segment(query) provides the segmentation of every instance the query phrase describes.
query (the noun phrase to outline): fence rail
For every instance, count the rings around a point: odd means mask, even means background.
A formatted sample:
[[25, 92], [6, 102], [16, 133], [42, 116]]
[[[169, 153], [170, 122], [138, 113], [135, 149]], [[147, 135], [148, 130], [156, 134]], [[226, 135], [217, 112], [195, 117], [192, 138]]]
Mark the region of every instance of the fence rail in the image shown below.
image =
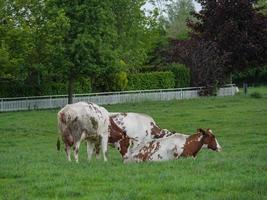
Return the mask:
[[[100, 105], [111, 104], [126, 103], [130, 102], [153, 101], [162, 101], [184, 99], [197, 98], [199, 95], [199, 91], [203, 89], [203, 87], [192, 87], [188, 88], [180, 88], [166, 89], [144, 90], [114, 92], [93, 93], [87, 94], [74, 94], [73, 102], [85, 101], [88, 102], [93, 102]], [[25, 110], [44, 109], [59, 108], [65, 106], [67, 103], [67, 95], [52, 95], [50, 96], [38, 96], [24, 97], [4, 98], [0, 98], [0, 112], [17, 111]], [[236, 94], [237, 88], [233, 83], [222, 88], [220, 88], [217, 94], [219, 96], [230, 96]]]

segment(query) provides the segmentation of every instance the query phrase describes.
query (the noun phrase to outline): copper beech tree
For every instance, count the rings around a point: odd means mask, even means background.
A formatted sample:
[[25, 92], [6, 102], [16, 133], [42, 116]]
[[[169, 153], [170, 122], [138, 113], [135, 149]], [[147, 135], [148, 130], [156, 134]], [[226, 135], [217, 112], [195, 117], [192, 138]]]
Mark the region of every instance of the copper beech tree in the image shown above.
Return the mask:
[[195, 86], [207, 86], [206, 94], [213, 94], [215, 88], [223, 84], [229, 80], [229, 75], [234, 72], [243, 70], [250, 67], [260, 67], [267, 63], [267, 17], [260, 12], [259, 8], [254, 6], [257, 1], [239, 0], [198, 0], [203, 9], [198, 13], [192, 13], [197, 20], [192, 21], [188, 21], [188, 25], [191, 31], [191, 38], [186, 41], [171, 40], [168, 47], [160, 54], [165, 62], [180, 62], [184, 63], [190, 68], [192, 77], [191, 83]]

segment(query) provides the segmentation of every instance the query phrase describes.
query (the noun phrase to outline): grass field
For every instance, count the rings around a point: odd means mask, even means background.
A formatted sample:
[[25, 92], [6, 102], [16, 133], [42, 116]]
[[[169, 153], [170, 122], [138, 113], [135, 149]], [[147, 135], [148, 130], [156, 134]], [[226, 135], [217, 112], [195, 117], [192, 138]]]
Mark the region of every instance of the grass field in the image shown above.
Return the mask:
[[[186, 159], [157, 163], [146, 163], [123, 165], [119, 153], [110, 147], [108, 155], [109, 160], [106, 164], [102, 160], [93, 160], [90, 164], [86, 159], [86, 146], [82, 143], [79, 158], [80, 164], [67, 162], [62, 144], [61, 152], [56, 152], [57, 129], [56, 116], [57, 110], [48, 110], [25, 112], [0, 113], [0, 199], [133, 199], [250, 199], [267, 199], [267, 98], [264, 94], [262, 98], [253, 98], [249, 96], [238, 95], [233, 97], [203, 98], [199, 99], [161, 102], [150, 102], [105, 106], [109, 111], [134, 112], [142, 112], [151, 115], [161, 127], [185, 133], [193, 133], [199, 127], [212, 129], [224, 151], [220, 153], [204, 150], [199, 153], [196, 160]], [[267, 93], [267, 87], [255, 89], [261, 93]]]

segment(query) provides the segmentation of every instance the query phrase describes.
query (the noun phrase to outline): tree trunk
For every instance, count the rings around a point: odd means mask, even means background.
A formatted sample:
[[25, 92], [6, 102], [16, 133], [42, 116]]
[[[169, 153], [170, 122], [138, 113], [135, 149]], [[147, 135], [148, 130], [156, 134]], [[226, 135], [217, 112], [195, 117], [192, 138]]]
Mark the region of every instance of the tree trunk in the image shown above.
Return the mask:
[[73, 99], [74, 87], [74, 82], [75, 82], [74, 78], [70, 75], [69, 77], [68, 86], [68, 104], [72, 104], [73, 103]]

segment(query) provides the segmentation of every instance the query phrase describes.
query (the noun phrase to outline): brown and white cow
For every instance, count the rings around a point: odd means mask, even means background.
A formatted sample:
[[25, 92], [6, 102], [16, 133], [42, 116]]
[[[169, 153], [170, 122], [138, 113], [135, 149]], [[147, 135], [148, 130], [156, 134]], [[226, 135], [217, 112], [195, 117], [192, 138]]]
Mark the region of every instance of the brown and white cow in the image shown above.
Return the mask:
[[[70, 154], [71, 147], [73, 146], [75, 160], [78, 162], [78, 154], [80, 143], [85, 139], [87, 143], [87, 149], [88, 159], [90, 160], [92, 156], [94, 149], [98, 149], [101, 144], [104, 160], [104, 161], [108, 161], [106, 157], [108, 141], [110, 125], [110, 120], [108, 112], [105, 108], [99, 106], [93, 103], [79, 102], [73, 104], [67, 105], [59, 111], [57, 116], [58, 120], [58, 125], [62, 138], [62, 139], [65, 144], [65, 149], [68, 161], [71, 161]], [[58, 149], [60, 146], [58, 144]]]
[[128, 147], [127, 153], [123, 155], [124, 163], [132, 162], [155, 161], [163, 161], [177, 159], [181, 157], [187, 157], [191, 156], [195, 157], [204, 144], [209, 149], [216, 151], [221, 151], [221, 148], [214, 135], [211, 129], [203, 130], [205, 129], [197, 129], [197, 133], [189, 136], [181, 134], [174, 134], [168, 137], [156, 139], [149, 141], [141, 143], [135, 147]]
[[[168, 136], [174, 134], [166, 129], [161, 129], [156, 123], [153, 118], [145, 114], [141, 113], [134, 113], [130, 112], [128, 113], [110, 113], [110, 116], [118, 127], [130, 138], [134, 138], [133, 142], [135, 146], [144, 141], [153, 139], [157, 138], [168, 137]], [[120, 140], [124, 136], [122, 133]], [[113, 136], [111, 133], [110, 137], [112, 138]], [[118, 139], [118, 135], [114, 136]]]

